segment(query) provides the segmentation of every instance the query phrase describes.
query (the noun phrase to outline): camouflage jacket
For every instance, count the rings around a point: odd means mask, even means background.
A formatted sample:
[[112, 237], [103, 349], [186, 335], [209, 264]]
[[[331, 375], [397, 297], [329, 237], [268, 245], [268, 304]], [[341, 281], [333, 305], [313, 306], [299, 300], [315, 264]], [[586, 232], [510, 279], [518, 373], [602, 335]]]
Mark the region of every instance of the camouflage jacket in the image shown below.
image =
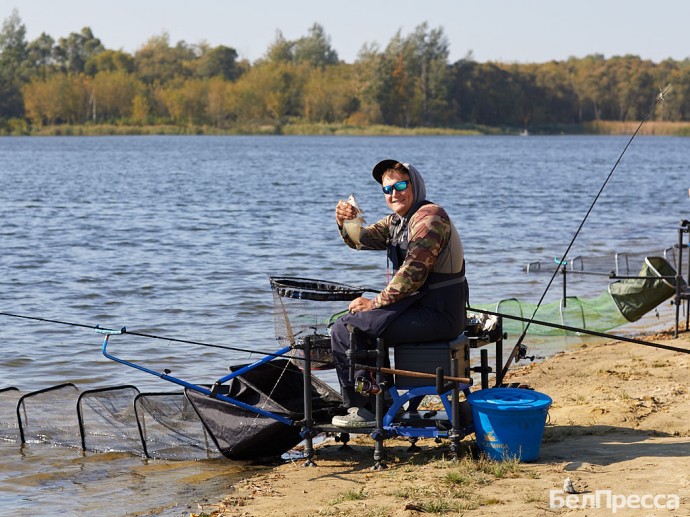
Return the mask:
[[[394, 303], [418, 291], [426, 281], [429, 273], [460, 273], [464, 263], [464, 254], [459, 235], [445, 210], [440, 206], [433, 204], [427, 204], [422, 206], [412, 215], [408, 224], [408, 244], [407, 253], [401, 266], [394, 274], [385, 288], [374, 299], [374, 307], [377, 308]], [[377, 222], [364, 228], [360, 237], [361, 249], [386, 250], [392, 235], [397, 215], [391, 214]], [[357, 247], [341, 229], [341, 235], [346, 244], [353, 249]]]

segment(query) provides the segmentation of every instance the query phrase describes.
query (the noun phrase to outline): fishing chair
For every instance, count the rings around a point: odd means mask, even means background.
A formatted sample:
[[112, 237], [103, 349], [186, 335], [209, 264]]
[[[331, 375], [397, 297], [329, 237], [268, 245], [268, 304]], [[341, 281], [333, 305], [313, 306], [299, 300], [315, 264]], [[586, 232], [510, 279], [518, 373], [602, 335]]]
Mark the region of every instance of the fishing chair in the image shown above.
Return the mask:
[[[389, 356], [389, 350], [383, 339], [377, 339], [376, 356], [377, 371], [376, 378], [377, 389], [376, 398], [376, 426], [371, 436], [375, 441], [373, 470], [385, 469], [383, 441], [388, 438], [396, 436], [407, 437], [411, 443], [410, 450], [417, 450], [415, 443], [419, 438], [433, 438], [439, 441], [444, 437], [450, 439], [451, 452], [458, 457], [460, 450], [459, 441], [473, 430], [466, 406], [462, 419], [459, 398], [460, 390], [467, 396], [472, 382], [469, 377], [469, 339], [463, 334], [453, 340], [397, 344], [393, 345], [394, 369], [390, 370], [384, 366]], [[416, 411], [423, 398], [430, 395], [438, 395], [445, 410]], [[392, 402], [389, 407], [385, 401], [384, 389], [390, 397]], [[391, 372], [393, 377], [384, 381], [383, 373]], [[355, 356], [353, 338], [351, 344], [352, 360]], [[354, 374], [354, 362], [351, 362], [350, 376]], [[461, 373], [468, 375], [461, 379], [456, 376]]]
[[[395, 426], [396, 434], [411, 437], [436, 437], [437, 426], [422, 425], [426, 423], [434, 423], [434, 417], [439, 416], [439, 412], [435, 410], [419, 412], [417, 409], [425, 396], [439, 396], [447, 418], [454, 414], [450, 399], [454, 387], [438, 379], [407, 376], [395, 372], [392, 385], [387, 388], [392, 402], [383, 419], [384, 427]], [[438, 368], [442, 369], [445, 376], [469, 378], [469, 341], [466, 335], [462, 334], [455, 339], [438, 341], [398, 344], [393, 347], [393, 354], [395, 371], [409, 371], [436, 375]], [[457, 390], [468, 394], [471, 383], [459, 383]], [[406, 403], [408, 407], [403, 411]]]
[[[472, 382], [469, 376], [469, 339], [463, 334], [454, 339], [441, 341], [393, 344], [394, 368], [389, 372], [393, 374], [392, 381], [383, 382], [383, 374], [388, 370], [384, 365], [389, 357], [389, 350], [383, 339], [377, 339], [376, 356], [377, 371], [376, 382], [381, 389], [376, 395], [376, 426], [371, 436], [375, 441], [373, 470], [385, 469], [383, 442], [388, 438], [396, 436], [407, 437], [411, 444], [409, 450], [417, 450], [416, 441], [420, 438], [434, 438], [437, 442], [444, 437], [450, 439], [450, 451], [457, 457], [460, 453], [460, 440], [472, 431], [471, 416], [467, 416], [467, 407], [463, 407], [465, 415], [461, 418], [459, 395], [460, 390], [467, 396]], [[444, 410], [416, 411], [423, 398], [430, 395], [440, 396]], [[392, 402], [388, 408], [383, 390], [387, 390]], [[351, 352], [354, 353], [354, 339], [351, 339]], [[467, 375], [462, 379], [456, 377], [460, 372]], [[350, 371], [352, 376], [354, 368], [353, 362]], [[447, 379], [448, 372], [453, 379]]]

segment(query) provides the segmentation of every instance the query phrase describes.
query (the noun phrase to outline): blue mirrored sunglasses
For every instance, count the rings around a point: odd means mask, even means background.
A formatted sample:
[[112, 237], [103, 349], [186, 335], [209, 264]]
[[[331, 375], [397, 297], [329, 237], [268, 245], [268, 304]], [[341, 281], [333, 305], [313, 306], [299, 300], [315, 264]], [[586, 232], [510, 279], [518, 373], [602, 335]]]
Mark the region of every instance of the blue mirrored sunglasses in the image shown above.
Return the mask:
[[394, 183], [396, 184], [381, 187], [385, 195], [391, 195], [394, 189], [397, 191], [402, 191], [406, 190], [410, 183], [410, 180], [405, 180]]

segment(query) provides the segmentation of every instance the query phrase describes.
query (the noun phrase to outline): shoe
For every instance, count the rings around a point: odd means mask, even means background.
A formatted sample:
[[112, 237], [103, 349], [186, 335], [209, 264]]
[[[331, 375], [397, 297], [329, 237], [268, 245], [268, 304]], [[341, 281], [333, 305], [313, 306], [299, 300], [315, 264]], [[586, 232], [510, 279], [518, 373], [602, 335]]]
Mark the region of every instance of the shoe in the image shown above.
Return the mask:
[[332, 425], [337, 427], [346, 428], [375, 427], [376, 424], [375, 415], [366, 409], [364, 408], [350, 407], [347, 411], [346, 415], [332, 417]]

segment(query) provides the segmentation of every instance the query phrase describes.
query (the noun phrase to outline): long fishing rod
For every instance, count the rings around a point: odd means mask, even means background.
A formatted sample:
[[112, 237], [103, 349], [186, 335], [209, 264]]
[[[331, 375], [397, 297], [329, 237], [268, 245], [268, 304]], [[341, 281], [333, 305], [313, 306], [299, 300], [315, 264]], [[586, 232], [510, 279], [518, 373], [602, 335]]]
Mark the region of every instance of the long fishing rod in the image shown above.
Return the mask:
[[[119, 329], [118, 334], [125, 334], [152, 339], [221, 349], [251, 354], [259, 354], [267, 357], [280, 358], [285, 356], [282, 354], [258, 350], [251, 350], [242, 348], [163, 336], [127, 330], [126, 327]], [[23, 315], [5, 312], [0, 312], [0, 316], [10, 317], [28, 320], [96, 330], [107, 330], [97, 325], [89, 325], [85, 324], [32, 316]], [[380, 371], [387, 374], [393, 374], [408, 377], [436, 378], [436, 374], [429, 374], [420, 372], [390, 368], [378, 368], [373, 366], [363, 365], [355, 365], [360, 369], [371, 371]], [[311, 362], [320, 364], [323, 366], [339, 366], [350, 367], [349, 362], [342, 363], [334, 360], [321, 360], [312, 358]], [[460, 378], [443, 375], [444, 382], [458, 382], [471, 383], [471, 380], [467, 378]], [[289, 359], [297, 361], [303, 361], [306, 359], [294, 356]]]
[[[242, 348], [183, 339], [144, 333], [128, 330], [124, 326], [120, 331], [121, 333], [146, 338], [199, 346], [215, 348], [232, 351], [269, 356], [280, 357], [280, 355], [275, 353], [257, 350], [251, 350]], [[35, 321], [50, 323], [95, 330], [104, 330], [98, 325], [89, 325], [85, 324], [45, 318], [10, 313], [4, 312], [0, 312], [0, 316], [4, 316]]]
[[576, 333], [583, 334], [637, 344], [677, 352], [690, 354], [690, 349], [681, 348], [670, 345], [655, 343], [634, 338], [596, 331], [560, 324], [532, 319], [480, 309], [468, 307], [469, 311], [481, 313], [489, 315], [496, 316], [522, 322], [530, 322], [534, 324]]
[[532, 315], [527, 322], [500, 374], [498, 378], [499, 383], [504, 378], [507, 373], [511, 363], [518, 354], [531, 323], [534, 319], [547, 293], [554, 281], [560, 269], [560, 265], [564, 263], [571, 249], [600, 197], [613, 175], [627, 150], [636, 136], [660, 103], [664, 101], [665, 94], [668, 93], [675, 83], [674, 81], [661, 91], [657, 97], [655, 102], [645, 115], [627, 142], [599, 190], [586, 213], [563, 255], [552, 275], [537, 304]]

